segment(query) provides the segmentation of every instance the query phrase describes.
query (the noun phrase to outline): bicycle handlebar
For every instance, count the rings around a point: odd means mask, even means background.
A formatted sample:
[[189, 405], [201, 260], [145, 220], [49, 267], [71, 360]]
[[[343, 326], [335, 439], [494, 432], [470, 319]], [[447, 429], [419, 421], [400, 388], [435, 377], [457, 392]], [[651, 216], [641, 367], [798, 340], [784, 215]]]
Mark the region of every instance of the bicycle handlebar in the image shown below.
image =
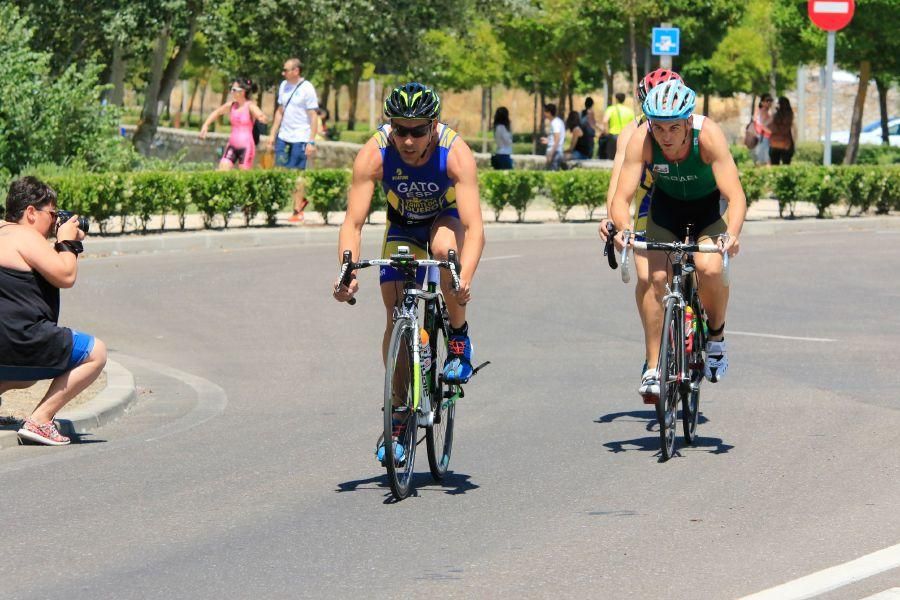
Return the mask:
[[[352, 262], [350, 250], [344, 250], [342, 260], [339, 285], [335, 288], [335, 292], [341, 287], [349, 287], [354, 277], [354, 271], [374, 266], [388, 266], [396, 268], [411, 269], [434, 266], [449, 270], [452, 278], [451, 284], [454, 291], [459, 289], [460, 283], [458, 274], [460, 268], [458, 258], [455, 250], [448, 250], [448, 259], [444, 261], [425, 259], [420, 260], [406, 257], [392, 257], [388, 259], [364, 259], [357, 262]], [[351, 298], [347, 301], [351, 306], [356, 304], [356, 298]]]
[[[621, 253], [620, 261], [622, 265], [622, 283], [630, 283], [630, 271], [628, 263], [628, 249], [629, 245], [635, 249], [642, 250], [673, 252], [683, 252], [716, 253], [721, 252], [720, 246], [715, 243], [687, 243], [678, 241], [673, 242], [640, 241], [632, 239], [633, 232], [625, 229], [624, 236], [625, 244]], [[730, 261], [727, 251], [723, 255], [723, 271], [722, 275], [723, 283], [727, 288], [730, 284]], [[603, 254], [606, 254], [616, 233], [615, 227], [610, 224], [607, 229], [609, 234]], [[728, 240], [728, 233], [719, 235], [720, 240]], [[611, 258], [609, 262], [611, 268], [615, 269], [615, 259]]]

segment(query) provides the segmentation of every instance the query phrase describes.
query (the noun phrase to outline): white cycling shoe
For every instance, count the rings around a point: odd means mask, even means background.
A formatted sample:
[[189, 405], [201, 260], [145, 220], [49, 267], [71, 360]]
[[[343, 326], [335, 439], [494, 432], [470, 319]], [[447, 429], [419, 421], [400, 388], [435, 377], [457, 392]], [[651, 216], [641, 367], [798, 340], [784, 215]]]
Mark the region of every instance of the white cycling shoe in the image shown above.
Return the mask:
[[643, 398], [645, 404], [655, 404], [660, 392], [659, 377], [658, 373], [656, 369], [648, 369], [643, 373], [639, 389], [639, 393]]
[[725, 340], [719, 341], [708, 341], [706, 349], [707, 355], [705, 363], [705, 376], [707, 380], [713, 383], [720, 381], [724, 376], [728, 367], [728, 360]]

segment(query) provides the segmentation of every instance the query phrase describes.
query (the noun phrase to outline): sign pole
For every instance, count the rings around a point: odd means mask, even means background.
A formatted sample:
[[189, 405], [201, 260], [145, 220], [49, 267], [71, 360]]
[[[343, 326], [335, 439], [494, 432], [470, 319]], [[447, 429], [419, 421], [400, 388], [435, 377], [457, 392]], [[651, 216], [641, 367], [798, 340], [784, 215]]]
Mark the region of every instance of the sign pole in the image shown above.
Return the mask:
[[833, 74], [834, 65], [835, 43], [835, 31], [829, 31], [827, 38], [826, 65], [826, 92], [825, 139], [823, 163], [826, 167], [832, 165], [832, 143], [831, 139], [832, 125]]
[[[661, 55], [660, 58], [660, 68], [671, 70], [673, 65], [672, 55]], [[670, 28], [672, 27], [671, 23], [665, 22], [667, 23], [661, 23], [659, 27], [666, 28]]]

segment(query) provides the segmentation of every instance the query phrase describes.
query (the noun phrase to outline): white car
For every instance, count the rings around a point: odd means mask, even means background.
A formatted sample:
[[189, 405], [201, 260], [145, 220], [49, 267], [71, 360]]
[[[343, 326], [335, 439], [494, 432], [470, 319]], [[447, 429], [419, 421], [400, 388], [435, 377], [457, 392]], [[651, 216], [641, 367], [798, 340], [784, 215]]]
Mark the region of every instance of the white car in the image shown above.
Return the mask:
[[[859, 144], [863, 144], [882, 145], [881, 121], [877, 120], [864, 126], [860, 134]], [[888, 120], [889, 146], [900, 146], [900, 117], [895, 117]], [[833, 143], [848, 144], [850, 132], [846, 130], [842, 131], [832, 132], [831, 138]]]

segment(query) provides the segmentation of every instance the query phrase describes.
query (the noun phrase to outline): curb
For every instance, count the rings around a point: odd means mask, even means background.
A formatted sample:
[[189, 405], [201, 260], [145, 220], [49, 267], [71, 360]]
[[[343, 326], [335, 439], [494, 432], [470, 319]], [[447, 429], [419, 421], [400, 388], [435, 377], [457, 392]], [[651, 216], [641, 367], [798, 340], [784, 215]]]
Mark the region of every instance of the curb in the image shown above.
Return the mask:
[[[316, 244], [337, 244], [338, 226], [316, 226], [272, 229], [262, 228], [256, 229], [175, 233], [90, 240], [85, 244], [88, 256], [115, 256], [136, 254], [206, 250], [224, 250], [259, 247], [292, 246]], [[883, 216], [879, 217], [855, 217], [831, 219], [767, 220], [745, 222], [743, 235], [767, 235], [801, 233], [821, 231], [867, 231], [879, 229], [900, 229], [900, 220], [896, 217]], [[598, 221], [566, 223], [485, 223], [485, 238], [492, 240], [527, 240], [592, 238], [597, 236]], [[373, 239], [383, 237], [384, 224], [364, 225], [363, 236]]]
[[[137, 397], [133, 374], [116, 361], [108, 359], [105, 368], [107, 375], [107, 386], [96, 396], [79, 408], [60, 410], [55, 419], [62, 435], [73, 436], [92, 431], [115, 420], [124, 413]], [[15, 431], [0, 431], [0, 449], [15, 447], [20, 444]]]

